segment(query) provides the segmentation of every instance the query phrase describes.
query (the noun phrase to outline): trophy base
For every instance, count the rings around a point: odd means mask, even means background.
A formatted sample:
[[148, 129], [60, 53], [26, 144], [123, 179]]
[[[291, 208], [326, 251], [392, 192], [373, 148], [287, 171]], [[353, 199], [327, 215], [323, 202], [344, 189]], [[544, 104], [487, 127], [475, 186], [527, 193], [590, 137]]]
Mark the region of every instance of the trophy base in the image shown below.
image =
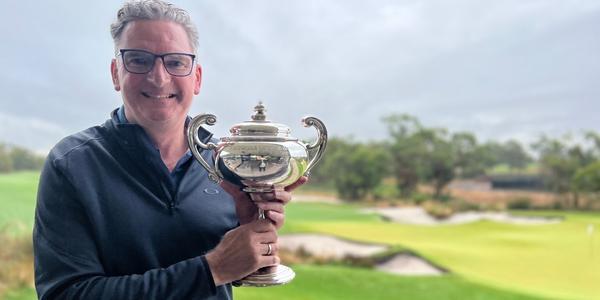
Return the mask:
[[233, 286], [240, 287], [244, 286], [253, 287], [266, 287], [271, 286], [282, 285], [287, 283], [291, 281], [295, 276], [295, 272], [290, 268], [286, 266], [282, 265], [278, 265], [273, 267], [268, 267], [260, 269], [244, 278], [233, 282]]

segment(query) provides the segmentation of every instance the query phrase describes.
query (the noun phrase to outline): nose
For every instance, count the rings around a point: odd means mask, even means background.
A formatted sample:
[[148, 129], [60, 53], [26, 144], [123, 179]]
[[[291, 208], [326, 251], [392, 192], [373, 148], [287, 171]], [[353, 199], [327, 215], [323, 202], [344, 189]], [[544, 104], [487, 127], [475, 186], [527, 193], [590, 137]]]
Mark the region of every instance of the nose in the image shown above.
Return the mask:
[[166, 70], [164, 66], [163, 62], [161, 58], [157, 57], [154, 65], [152, 69], [147, 75], [147, 80], [151, 83], [155, 85], [157, 87], [161, 87], [170, 82], [171, 78], [171, 76]]

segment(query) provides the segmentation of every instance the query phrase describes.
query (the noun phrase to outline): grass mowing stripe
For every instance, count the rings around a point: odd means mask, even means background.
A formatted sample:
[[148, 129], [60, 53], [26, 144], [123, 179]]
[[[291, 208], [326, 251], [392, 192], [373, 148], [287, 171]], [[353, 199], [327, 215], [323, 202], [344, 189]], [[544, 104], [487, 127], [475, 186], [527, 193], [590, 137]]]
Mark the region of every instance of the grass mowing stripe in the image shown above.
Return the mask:
[[481, 285], [468, 282], [456, 276], [428, 277], [406, 277], [387, 274], [371, 270], [337, 266], [321, 266], [299, 265], [292, 266], [298, 275], [292, 283], [283, 286], [266, 288], [234, 288], [234, 297], [238, 300], [286, 299], [290, 300], [333, 299], [357, 300], [370, 299], [386, 300], [391, 299], [412, 299], [416, 300], [461, 299], [540, 299], [535, 297], [487, 287]]
[[[331, 234], [350, 239], [369, 242], [403, 246], [414, 250], [422, 255], [464, 277], [487, 285], [550, 297], [593, 299], [600, 294], [600, 260], [600, 244], [598, 238], [588, 236], [587, 227], [590, 223], [600, 229], [600, 214], [586, 213], [550, 212], [554, 215], [559, 214], [565, 215], [565, 221], [559, 224], [541, 225], [519, 225], [490, 222], [481, 222], [459, 225], [431, 226], [419, 226], [398, 224], [369, 220], [332, 222], [328, 220], [317, 221], [312, 214], [312, 221], [306, 222], [302, 215], [296, 214], [294, 218], [287, 218], [285, 227], [290, 225], [291, 231], [301, 227], [303, 232], [313, 232]], [[319, 215], [326, 219], [328, 213], [325, 209]], [[296, 206], [292, 206], [287, 211], [291, 215]], [[350, 220], [354, 218], [346, 211], [346, 218]], [[298, 206], [309, 206], [313, 204], [301, 203]], [[592, 246], [596, 248], [596, 253], [591, 252]], [[354, 212], [358, 216], [362, 213]]]

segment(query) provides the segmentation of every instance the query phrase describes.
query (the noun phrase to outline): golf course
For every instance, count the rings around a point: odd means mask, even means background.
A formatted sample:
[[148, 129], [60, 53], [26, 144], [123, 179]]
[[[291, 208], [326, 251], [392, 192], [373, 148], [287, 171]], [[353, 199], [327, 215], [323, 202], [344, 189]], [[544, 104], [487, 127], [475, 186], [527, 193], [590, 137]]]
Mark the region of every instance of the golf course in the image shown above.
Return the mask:
[[[402, 276], [384, 273], [371, 268], [351, 266], [336, 262], [315, 265], [307, 264], [291, 264], [297, 275], [292, 284], [270, 288], [234, 288], [235, 299], [600, 299], [600, 213], [567, 211], [511, 211], [519, 215], [561, 217], [562, 221], [556, 223], [529, 225], [481, 221], [457, 225], [424, 226], [403, 224], [386, 221], [376, 214], [363, 212], [364, 206], [357, 204], [293, 203], [286, 206], [286, 224], [279, 234], [310, 233], [329, 235], [353, 241], [386, 245], [415, 253], [449, 272], [441, 276]], [[0, 175], [0, 229], [4, 239], [30, 239], [33, 220], [38, 172], [21, 172]], [[32, 283], [16, 284], [11, 281], [11, 274], [0, 273], [0, 299], [35, 299]], [[3, 267], [12, 264], [13, 256], [0, 255], [0, 263]]]

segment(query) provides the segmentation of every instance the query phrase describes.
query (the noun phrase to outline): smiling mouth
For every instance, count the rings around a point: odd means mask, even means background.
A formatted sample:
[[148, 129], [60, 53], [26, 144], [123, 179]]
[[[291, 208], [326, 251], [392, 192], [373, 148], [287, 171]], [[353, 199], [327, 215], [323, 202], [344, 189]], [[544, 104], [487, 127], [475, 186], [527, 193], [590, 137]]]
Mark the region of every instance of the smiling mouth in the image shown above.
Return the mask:
[[173, 94], [157, 95], [155, 95], [149, 94], [145, 92], [140, 93], [145, 97], [147, 98], [158, 99], [170, 99], [175, 97], [177, 95]]

